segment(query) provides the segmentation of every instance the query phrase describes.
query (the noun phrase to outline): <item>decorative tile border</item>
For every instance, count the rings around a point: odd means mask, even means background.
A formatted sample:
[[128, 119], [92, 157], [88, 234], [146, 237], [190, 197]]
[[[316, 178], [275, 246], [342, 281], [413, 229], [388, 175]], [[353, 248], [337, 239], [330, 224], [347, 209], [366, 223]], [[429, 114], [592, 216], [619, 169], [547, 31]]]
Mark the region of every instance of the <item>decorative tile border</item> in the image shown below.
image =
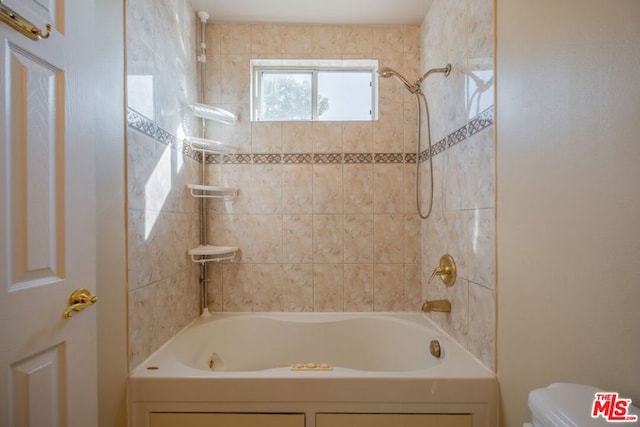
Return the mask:
[[198, 151], [192, 150], [189, 146], [178, 141], [176, 137], [167, 131], [161, 128], [149, 118], [130, 108], [127, 108], [127, 124], [129, 128], [136, 130], [152, 138], [160, 143], [182, 152], [184, 156], [200, 162], [202, 161], [202, 153]]
[[374, 163], [404, 163], [404, 157], [403, 153], [374, 153]]
[[313, 155], [309, 153], [305, 153], [299, 154], [294, 153], [292, 154], [283, 154], [283, 158], [282, 160], [283, 164], [313, 164]]
[[[281, 154], [263, 153], [254, 154], [239, 154], [227, 155], [205, 154], [205, 160], [206, 164], [367, 164], [416, 163], [416, 153], [285, 153]], [[422, 163], [429, 159], [430, 155], [435, 156], [465, 140], [484, 129], [494, 124], [494, 106], [491, 106], [463, 126], [432, 145], [431, 150], [423, 150], [417, 160]], [[202, 161], [202, 152], [193, 150], [187, 145], [179, 143], [176, 137], [158, 126], [151, 120], [132, 109], [128, 107], [127, 114], [128, 126], [155, 139], [156, 141], [181, 151], [185, 156], [200, 162]]]
[[128, 108], [127, 113], [127, 122], [129, 127], [138, 131], [150, 137], [155, 138], [157, 127], [154, 122], [130, 108]]
[[[439, 154], [461, 142], [484, 129], [494, 124], [494, 106], [491, 106], [470, 121], [464, 126], [458, 129], [436, 143], [432, 144], [431, 151], [432, 156]], [[419, 161], [423, 162], [429, 159], [429, 150], [427, 149], [420, 152]]]
[[351, 164], [366, 164], [373, 163], [374, 159], [374, 155], [371, 153], [344, 153], [344, 163]]

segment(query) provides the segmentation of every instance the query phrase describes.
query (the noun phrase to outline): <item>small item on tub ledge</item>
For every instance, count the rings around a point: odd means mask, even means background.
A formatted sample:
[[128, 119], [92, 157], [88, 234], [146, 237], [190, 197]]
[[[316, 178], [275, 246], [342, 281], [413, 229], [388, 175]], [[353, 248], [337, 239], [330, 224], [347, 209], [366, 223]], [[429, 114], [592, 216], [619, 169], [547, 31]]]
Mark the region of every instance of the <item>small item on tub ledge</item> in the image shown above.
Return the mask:
[[291, 371], [332, 371], [333, 367], [327, 363], [322, 363], [318, 364], [311, 362], [307, 363], [296, 363], [291, 366]]

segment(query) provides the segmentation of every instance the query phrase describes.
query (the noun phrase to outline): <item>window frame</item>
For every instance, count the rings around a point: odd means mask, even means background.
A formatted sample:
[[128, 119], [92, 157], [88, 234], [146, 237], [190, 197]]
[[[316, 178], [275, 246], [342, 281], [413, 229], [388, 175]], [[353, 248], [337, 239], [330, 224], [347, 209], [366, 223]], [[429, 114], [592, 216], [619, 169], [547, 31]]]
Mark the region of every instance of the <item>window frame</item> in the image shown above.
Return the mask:
[[[250, 85], [251, 99], [251, 121], [260, 122], [330, 122], [334, 121], [341, 122], [366, 122], [378, 120], [378, 60], [251, 60], [251, 81]], [[341, 72], [346, 73], [351, 72], [358, 73], [367, 72], [371, 73], [371, 118], [364, 120], [353, 119], [337, 120], [321, 120], [318, 115], [318, 74], [323, 72]], [[311, 109], [311, 119], [265, 119], [261, 117], [261, 101], [262, 77], [265, 73], [274, 74], [280, 73], [284, 74], [307, 73], [311, 74]]]

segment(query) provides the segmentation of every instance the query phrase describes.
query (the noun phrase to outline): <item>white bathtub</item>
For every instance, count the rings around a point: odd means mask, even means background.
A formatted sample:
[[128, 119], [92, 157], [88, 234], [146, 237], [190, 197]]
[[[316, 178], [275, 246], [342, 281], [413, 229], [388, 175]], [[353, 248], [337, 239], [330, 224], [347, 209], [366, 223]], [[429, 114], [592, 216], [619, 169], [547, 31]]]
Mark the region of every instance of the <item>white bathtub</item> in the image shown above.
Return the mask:
[[[147, 427], [152, 413], [221, 413], [304, 414], [304, 427], [316, 427], [316, 419], [322, 414], [471, 414], [471, 426], [496, 426], [497, 388], [494, 375], [422, 314], [414, 313], [383, 314], [319, 313], [230, 313], [194, 321], [132, 372], [129, 382], [130, 417], [131, 427]], [[429, 352], [432, 339], [440, 343], [442, 354], [438, 359]]]

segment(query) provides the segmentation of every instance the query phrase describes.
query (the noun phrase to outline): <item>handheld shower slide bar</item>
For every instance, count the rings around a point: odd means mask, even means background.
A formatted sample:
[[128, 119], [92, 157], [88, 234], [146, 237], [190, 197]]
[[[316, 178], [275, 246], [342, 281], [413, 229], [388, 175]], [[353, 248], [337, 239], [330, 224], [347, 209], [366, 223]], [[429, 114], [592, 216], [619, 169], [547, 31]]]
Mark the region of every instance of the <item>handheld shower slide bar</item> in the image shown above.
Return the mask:
[[[413, 84], [408, 81], [404, 76], [392, 68], [384, 67], [379, 69], [378, 73], [381, 77], [386, 78], [394, 77], [402, 83], [412, 94], [416, 95], [418, 110], [418, 114], [417, 133], [418, 139], [416, 159], [416, 200], [418, 213], [422, 219], [426, 219], [430, 216], [433, 205], [433, 195], [434, 191], [433, 176], [433, 165], [431, 149], [432, 142], [431, 139], [431, 132], [428, 102], [421, 88], [423, 82], [431, 73], [442, 73], [446, 76], [450, 75], [452, 65], [448, 64], [443, 68], [434, 68], [429, 70]], [[426, 116], [426, 121], [428, 130], [427, 135], [429, 151], [430, 173], [430, 200], [428, 210], [425, 215], [422, 210], [420, 169], [421, 169], [420, 155], [422, 151], [422, 143], [421, 139], [422, 129], [421, 125], [422, 121], [421, 114], [422, 114], [421, 99], [423, 100]]]

